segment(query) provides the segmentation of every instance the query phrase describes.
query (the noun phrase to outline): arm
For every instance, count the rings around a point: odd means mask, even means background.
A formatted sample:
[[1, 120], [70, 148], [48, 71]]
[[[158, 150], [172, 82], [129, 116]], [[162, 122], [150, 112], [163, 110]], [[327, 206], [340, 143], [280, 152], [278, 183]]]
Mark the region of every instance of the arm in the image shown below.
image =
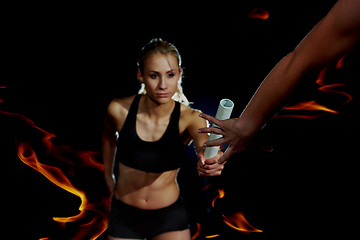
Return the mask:
[[104, 174], [105, 180], [109, 191], [111, 195], [112, 193], [114, 188], [115, 180], [113, 173], [114, 155], [116, 147], [115, 133], [115, 129], [113, 125], [109, 119], [109, 117], [108, 116], [105, 120], [104, 129], [102, 136], [102, 155], [104, 163]]
[[239, 118], [222, 121], [217, 121], [213, 118], [203, 114], [205, 119], [213, 122], [219, 126], [221, 130], [212, 128], [208, 129], [201, 129], [200, 132], [211, 132], [224, 135], [224, 138], [207, 143], [208, 146], [230, 144], [229, 148], [220, 160], [220, 162], [226, 161], [234, 152], [243, 150], [250, 144], [252, 139], [265, 123], [278, 111], [283, 107], [286, 101], [298, 84], [305, 79], [307, 75], [317, 74], [325, 67], [335, 62], [350, 51], [360, 41], [360, 1], [356, 0], [340, 0], [334, 6], [327, 15], [312, 30], [296, 48], [296, 49], [281, 60], [264, 80]]
[[204, 177], [215, 176], [221, 175], [224, 165], [218, 163], [219, 158], [223, 155], [221, 151], [214, 157], [207, 160], [204, 155], [205, 148], [204, 144], [208, 139], [208, 134], [199, 134], [198, 129], [208, 126], [207, 121], [199, 117], [199, 112], [194, 110], [189, 110], [191, 111], [189, 119], [191, 120], [189, 125], [187, 129], [192, 139], [197, 153], [198, 159], [198, 165], [197, 167], [199, 175]]
[[123, 109], [119, 103], [120, 102], [113, 100], [109, 105], [107, 111], [107, 115], [105, 119], [104, 125], [104, 129], [102, 135], [102, 153], [104, 164], [104, 175], [110, 194], [112, 194], [114, 188], [115, 182], [114, 174], [113, 173], [114, 157], [116, 149], [116, 135], [115, 137], [116, 129], [116, 123], [122, 124], [123, 120], [121, 116], [123, 112], [122, 109]]

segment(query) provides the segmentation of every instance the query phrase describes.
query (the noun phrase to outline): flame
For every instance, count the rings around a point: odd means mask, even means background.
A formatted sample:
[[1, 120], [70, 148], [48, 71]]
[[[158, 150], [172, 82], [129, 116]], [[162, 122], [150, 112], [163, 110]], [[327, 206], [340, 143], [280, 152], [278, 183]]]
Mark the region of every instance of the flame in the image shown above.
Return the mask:
[[76, 216], [63, 218], [58, 218], [54, 217], [53, 219], [58, 222], [62, 222], [64, 223], [68, 222], [72, 222], [82, 217], [84, 213], [84, 209], [87, 202], [85, 193], [75, 188], [71, 183], [65, 176], [65, 175], [59, 168], [51, 166], [46, 165], [39, 162], [37, 157], [33, 149], [29, 143], [19, 143], [17, 151], [20, 160], [30, 167], [41, 173], [43, 175], [49, 180], [56, 185], [61, 188], [77, 196], [81, 199], [81, 204], [79, 208], [80, 213]]
[[338, 61], [335, 68], [338, 69], [342, 67], [343, 66], [343, 62], [346, 56], [347, 55], [344, 56], [338, 60]]
[[192, 236], [192, 240], [196, 239], [200, 234], [201, 230], [201, 226], [200, 223], [196, 223], [197, 229], [196, 233]]
[[[94, 240], [104, 232], [107, 226], [106, 210], [108, 206], [107, 196], [100, 196], [100, 200], [96, 201], [90, 201], [86, 194], [86, 192], [74, 186], [67, 176], [67, 173], [60, 169], [59, 167], [47, 165], [39, 161], [38, 157], [33, 148], [30, 142], [18, 142], [18, 138], [16, 136], [17, 146], [17, 153], [21, 161], [27, 165], [40, 173], [55, 185], [76, 196], [81, 199], [81, 203], [78, 209], [80, 214], [68, 217], [53, 217], [53, 220], [62, 224], [71, 223], [81, 220], [83, 224], [79, 224], [79, 230], [69, 239], [74, 240], [85, 239]], [[8, 112], [0, 111], [0, 113], [14, 118], [22, 120], [22, 123], [42, 132], [42, 141], [48, 155], [67, 164], [71, 168], [71, 166], [78, 166], [92, 168], [102, 172], [104, 166], [95, 159], [96, 152], [86, 151], [76, 151], [69, 146], [58, 146], [53, 144], [51, 140], [56, 137], [55, 135], [44, 130], [35, 125], [30, 119], [20, 114]], [[76, 175], [73, 169], [69, 169], [68, 174]], [[70, 161], [70, 156], [77, 160], [75, 161]], [[39, 239], [41, 240], [50, 239], [49, 237]], [[94, 217], [94, 212], [96, 213]]]
[[212, 207], [215, 207], [215, 203], [216, 199], [220, 199], [224, 197], [225, 195], [224, 189], [218, 189], [218, 191], [219, 195], [215, 197], [212, 201]]
[[[352, 96], [349, 94], [345, 92], [332, 89], [338, 87], [346, 85], [344, 83], [330, 84], [325, 84], [325, 79], [326, 70], [328, 69], [324, 69], [319, 75], [318, 79], [316, 81], [317, 84], [321, 86], [317, 89], [324, 92], [333, 93], [335, 93], [343, 95], [347, 97], [347, 100], [340, 105], [342, 105], [346, 104], [352, 100]], [[338, 61], [336, 65], [336, 69], [337, 69], [343, 66], [343, 61], [345, 57], [345, 56]]]
[[[335, 88], [346, 85], [343, 83], [329, 84], [325, 84], [325, 77], [329, 68], [324, 68], [320, 73], [316, 81], [314, 82], [321, 86], [317, 89], [322, 92], [333, 93], [344, 95], [347, 99], [343, 102], [338, 105], [343, 105], [348, 103], [352, 100], [352, 96], [345, 92], [333, 89]], [[336, 111], [318, 103], [312, 100], [311, 101], [307, 101], [294, 104], [295, 105], [285, 107], [284, 109], [291, 110], [295, 110], [316, 111], [322, 111], [332, 113], [339, 113]], [[275, 118], [284, 117], [289, 117], [305, 119], [315, 119], [323, 115], [321, 114], [311, 116], [305, 115], [299, 115], [289, 114], [285, 115], [284, 114], [273, 117]], [[335, 69], [338, 69], [342, 67], [345, 56], [344, 56], [336, 63]]]
[[338, 113], [337, 111], [330, 109], [324, 106], [319, 104], [314, 101], [308, 101], [304, 102], [301, 102], [291, 106], [285, 108], [285, 109], [294, 110], [299, 110], [316, 111], [324, 111], [332, 113]]
[[222, 235], [219, 234], [217, 234], [213, 235], [206, 236], [204, 237], [208, 239], [218, 237]]
[[263, 9], [256, 8], [247, 16], [250, 18], [255, 18], [259, 19], [266, 20], [269, 18], [269, 13], [268, 11]]
[[224, 223], [231, 227], [232, 228], [239, 231], [244, 232], [250, 233], [251, 232], [262, 232], [264, 231], [255, 228], [251, 225], [249, 224], [244, 215], [242, 212], [237, 212], [228, 217], [222, 215], [224, 220]]
[[[0, 86], [0, 89], [6, 89], [8, 87], [6, 86]], [[0, 103], [4, 103], [5, 101], [4, 100], [0, 98]]]

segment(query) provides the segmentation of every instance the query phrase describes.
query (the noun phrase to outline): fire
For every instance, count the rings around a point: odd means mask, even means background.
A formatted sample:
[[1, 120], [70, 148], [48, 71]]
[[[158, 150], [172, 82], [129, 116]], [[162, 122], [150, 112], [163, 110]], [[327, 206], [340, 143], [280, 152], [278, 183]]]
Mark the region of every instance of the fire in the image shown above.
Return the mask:
[[83, 217], [84, 213], [85, 206], [87, 203], [87, 201], [85, 193], [75, 188], [68, 179], [65, 175], [59, 168], [51, 166], [46, 165], [39, 162], [37, 157], [33, 149], [29, 143], [19, 143], [17, 151], [20, 160], [30, 167], [41, 173], [43, 175], [49, 180], [56, 185], [61, 188], [75, 195], [81, 199], [81, 204], [79, 208], [80, 213], [77, 215], [72, 217], [60, 218], [55, 217], [53, 218], [55, 221], [64, 223], [68, 222], [72, 222]]
[[225, 195], [224, 189], [218, 189], [218, 191], [219, 195], [214, 198], [212, 202], [212, 207], [215, 207], [215, 203], [216, 199], [220, 199], [224, 197]]
[[299, 110], [316, 111], [324, 111], [332, 113], [338, 113], [337, 111], [330, 109], [324, 106], [319, 104], [314, 101], [308, 101], [304, 102], [298, 103], [297, 104], [287, 107], [284, 109], [295, 110]]
[[264, 231], [255, 228], [251, 225], [248, 222], [245, 217], [243, 213], [239, 212], [236, 212], [229, 217], [222, 215], [224, 220], [224, 223], [231, 227], [232, 228], [239, 231], [248, 233], [251, 232], [262, 232]]
[[[352, 96], [345, 92], [333, 89], [345, 85], [344, 83], [325, 84], [325, 77], [329, 69], [326, 68], [320, 72], [319, 76], [315, 82], [320, 86], [318, 90], [323, 92], [340, 94], [346, 97], [345, 101], [338, 105], [343, 105], [348, 103], [352, 100]], [[321, 111], [331, 113], [338, 113], [338, 111], [329, 108], [325, 106], [320, 104], [313, 100], [307, 101], [294, 104], [295, 105], [285, 107], [284, 109], [289, 110], [294, 110], [315, 111]], [[305, 119], [314, 119], [322, 116], [322, 114], [312, 115], [313, 116], [306, 115], [284, 114], [279, 115], [274, 118], [284, 117], [289, 117]], [[338, 69], [342, 67], [345, 56], [336, 63], [335, 69]]]
[[192, 236], [192, 240], [196, 239], [200, 234], [201, 230], [201, 226], [200, 223], [196, 223], [197, 229], [196, 233]]
[[[103, 170], [103, 165], [95, 159], [97, 153], [89, 151], [77, 151], [68, 146], [58, 146], [52, 143], [51, 139], [55, 138], [55, 135], [44, 130], [35, 125], [30, 119], [20, 114], [0, 111], [0, 113], [11, 118], [16, 118], [21, 123], [38, 130], [42, 133], [42, 142], [45, 149], [45, 154], [55, 160], [51, 165], [44, 164], [44, 159], [40, 161], [31, 143], [26, 141], [20, 141], [18, 136], [15, 138], [17, 143], [17, 154], [21, 161], [27, 165], [40, 173], [55, 185], [81, 199], [81, 203], [78, 208], [79, 212], [78, 215], [66, 217], [53, 217], [53, 220], [62, 224], [62, 227], [67, 223], [79, 224], [78, 231], [66, 239], [76, 240], [85, 239], [94, 240], [104, 232], [107, 226], [106, 209], [108, 209], [108, 200], [107, 196], [99, 195], [97, 200], [89, 199], [86, 192], [74, 186], [70, 179], [70, 175], [76, 175], [76, 171], [74, 167], [88, 168], [97, 170], [100, 174]], [[68, 165], [69, 170], [63, 170], [55, 166], [58, 160]], [[49, 237], [39, 238], [42, 239], [52, 239]]]
[[[0, 86], [0, 89], [6, 89], [8, 87], [6, 86]], [[0, 98], [0, 103], [4, 103], [5, 101], [4, 100]]]
[[269, 17], [269, 13], [268, 11], [263, 9], [256, 8], [247, 16], [250, 18], [259, 18], [257, 19], [267, 20]]
[[205, 236], [206, 240], [207, 239], [213, 238], [221, 236], [220, 234], [217, 234], [213, 235]]
[[[222, 213], [223, 221], [227, 226], [228, 226], [238, 231], [246, 233], [255, 232], [263, 232], [262, 230], [254, 228], [246, 219], [243, 213], [241, 212], [237, 212], [231, 215], [232, 216], [227, 217], [223, 214]], [[218, 199], [221, 199], [225, 197], [225, 193], [224, 189], [217, 189], [218, 193], [218, 194], [212, 201], [212, 206], [214, 209], [215, 205], [215, 201]], [[192, 239], [194, 239], [198, 236], [199, 236], [201, 230], [200, 225], [199, 223], [196, 234], [195, 234]], [[204, 237], [208, 239], [213, 238], [221, 236], [220, 234], [215, 234], [206, 236]]]
[[[348, 99], [340, 105], [342, 105], [346, 104], [352, 100], [352, 96], [351, 95], [347, 93], [342, 91], [334, 90], [334, 88], [346, 85], [344, 83], [330, 84], [325, 84], [325, 82], [324, 78], [326, 73], [326, 69], [320, 73], [320, 74], [316, 82], [316, 83], [321, 86], [317, 89], [324, 92], [333, 93], [335, 93], [343, 95]], [[336, 66], [336, 70], [337, 69], [343, 66], [343, 62], [345, 57], [344, 55], [338, 62]]]

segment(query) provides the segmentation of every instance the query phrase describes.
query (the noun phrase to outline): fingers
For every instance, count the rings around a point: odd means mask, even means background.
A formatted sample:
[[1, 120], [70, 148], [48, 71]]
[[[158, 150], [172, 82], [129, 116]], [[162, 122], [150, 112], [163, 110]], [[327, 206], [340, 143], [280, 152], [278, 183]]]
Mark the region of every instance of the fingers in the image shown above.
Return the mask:
[[214, 157], [209, 159], [205, 159], [205, 161], [203, 165], [200, 160], [199, 162], [198, 160], [198, 164], [197, 168], [199, 175], [200, 176], [204, 177], [217, 176], [221, 175], [223, 168], [224, 170], [224, 166], [223, 164], [219, 164], [218, 160], [223, 153], [221, 152], [220, 152]]
[[198, 163], [197, 170], [198, 170], [199, 176], [206, 177], [217, 176], [221, 175], [221, 173], [225, 165], [217, 163], [209, 165], [209, 164], [202, 165], [199, 161]]
[[210, 147], [219, 146], [227, 144], [227, 143], [223, 137], [221, 137], [221, 138], [209, 141], [204, 143], [205, 148], [206, 147]]
[[217, 119], [216, 118], [211, 116], [204, 113], [200, 113], [200, 114], [199, 116], [209, 121], [210, 122], [215, 124], [219, 126], [221, 123], [221, 121]]
[[223, 130], [221, 128], [217, 127], [208, 127], [206, 128], [201, 128], [197, 131], [200, 133], [212, 133], [216, 134], [221, 135], [223, 134]]
[[235, 152], [235, 151], [232, 146], [229, 146], [228, 148], [220, 158], [218, 161], [219, 164], [223, 164], [227, 162], [227, 161]]
[[199, 161], [203, 167], [205, 164], [206, 159], [203, 153], [203, 152], [199, 153], [198, 152], [198, 157]]

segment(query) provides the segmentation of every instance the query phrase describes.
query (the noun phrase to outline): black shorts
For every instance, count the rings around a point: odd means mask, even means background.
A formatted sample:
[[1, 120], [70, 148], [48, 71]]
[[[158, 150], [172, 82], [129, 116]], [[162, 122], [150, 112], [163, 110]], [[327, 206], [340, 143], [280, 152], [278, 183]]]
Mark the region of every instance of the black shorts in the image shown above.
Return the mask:
[[150, 239], [160, 234], [168, 232], [184, 230], [190, 227], [186, 210], [181, 196], [176, 202], [169, 206], [161, 209], [149, 210], [140, 209], [129, 205], [115, 198], [112, 199], [111, 210], [109, 215], [108, 234], [113, 237], [122, 238]]

